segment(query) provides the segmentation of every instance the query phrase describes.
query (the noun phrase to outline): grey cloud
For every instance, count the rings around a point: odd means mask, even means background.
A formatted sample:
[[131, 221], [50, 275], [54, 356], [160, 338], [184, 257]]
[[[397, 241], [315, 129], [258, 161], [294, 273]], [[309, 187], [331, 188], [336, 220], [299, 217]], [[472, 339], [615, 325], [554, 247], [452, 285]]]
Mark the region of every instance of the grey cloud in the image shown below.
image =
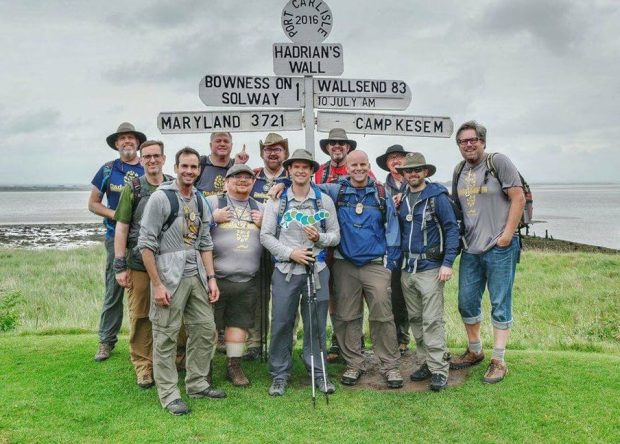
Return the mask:
[[41, 130], [56, 126], [62, 114], [57, 110], [49, 108], [30, 112], [23, 113], [13, 116], [3, 116], [0, 128], [5, 135], [6, 136], [12, 136], [20, 134], [28, 134], [37, 132]]
[[566, 54], [579, 39], [582, 32], [581, 21], [574, 1], [556, 0], [504, 0], [500, 2], [494, 2], [481, 19], [482, 31], [503, 35], [511, 35], [522, 32], [530, 35], [534, 39], [533, 44], [539, 43], [555, 54]]

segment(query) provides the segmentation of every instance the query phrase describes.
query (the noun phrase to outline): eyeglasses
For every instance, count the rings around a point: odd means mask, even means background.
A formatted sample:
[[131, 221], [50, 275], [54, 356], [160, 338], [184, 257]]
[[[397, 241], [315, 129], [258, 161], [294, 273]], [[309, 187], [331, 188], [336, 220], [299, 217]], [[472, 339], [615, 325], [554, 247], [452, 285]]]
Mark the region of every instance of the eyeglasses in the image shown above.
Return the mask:
[[142, 155], [141, 157], [147, 161], [154, 160], [159, 160], [163, 157], [162, 156], [161, 154], [153, 154], [151, 155]]
[[347, 142], [346, 141], [338, 140], [328, 140], [327, 144], [328, 143], [330, 145], [334, 145], [334, 146], [338, 145], [339, 146], [343, 146], [347, 144]]
[[266, 152], [272, 154], [279, 154], [285, 151], [284, 150], [284, 149], [280, 147], [277, 147], [273, 148], [264, 148], [264, 152]]
[[476, 137], [477, 138], [461, 139], [457, 141], [459, 145], [465, 146], [469, 144], [469, 143], [473, 144], [477, 143], [480, 139]]
[[402, 168], [401, 171], [405, 173], [419, 173], [427, 169], [424, 167], [414, 167], [412, 168]]

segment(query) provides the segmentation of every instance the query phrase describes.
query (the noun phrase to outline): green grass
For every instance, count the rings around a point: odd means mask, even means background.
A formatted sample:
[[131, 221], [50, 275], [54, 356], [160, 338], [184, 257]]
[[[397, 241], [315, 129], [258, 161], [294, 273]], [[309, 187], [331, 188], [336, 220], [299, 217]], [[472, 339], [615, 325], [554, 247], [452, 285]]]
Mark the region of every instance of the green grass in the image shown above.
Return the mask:
[[[509, 351], [510, 374], [503, 383], [494, 386], [481, 383], [484, 366], [473, 368], [463, 386], [449, 388], [441, 393], [358, 390], [339, 387], [327, 406], [320, 396], [315, 411], [311, 406], [309, 389], [297, 356], [293, 385], [281, 399], [267, 396], [269, 379], [264, 363], [244, 364], [253, 384], [247, 389], [235, 388], [222, 381], [223, 357], [218, 355], [216, 365], [216, 383], [229, 392], [226, 400], [188, 400], [193, 413], [186, 417], [174, 418], [160, 408], [154, 389], [143, 391], [135, 385], [124, 336], [111, 359], [101, 364], [92, 361], [94, 335], [25, 336], [5, 335], [0, 338], [0, 406], [0, 442], [256, 442], [475, 442], [618, 442], [620, 438], [620, 356], [605, 354], [572, 352]], [[342, 370], [342, 366], [329, 366], [334, 377]]]
[[[554, 253], [529, 250], [523, 252], [522, 260], [518, 267], [513, 299], [514, 326], [510, 343], [511, 349], [562, 350], [595, 351], [620, 353], [620, 255], [609, 255], [597, 253]], [[0, 250], [0, 291], [7, 292], [19, 291], [25, 301], [17, 333], [68, 333], [96, 331], [103, 294], [104, 249], [100, 247], [58, 251]], [[446, 286], [446, 327], [448, 344], [453, 347], [464, 346], [463, 328], [457, 308], [457, 278]], [[491, 336], [488, 297], [484, 297], [483, 342], [488, 345]]]

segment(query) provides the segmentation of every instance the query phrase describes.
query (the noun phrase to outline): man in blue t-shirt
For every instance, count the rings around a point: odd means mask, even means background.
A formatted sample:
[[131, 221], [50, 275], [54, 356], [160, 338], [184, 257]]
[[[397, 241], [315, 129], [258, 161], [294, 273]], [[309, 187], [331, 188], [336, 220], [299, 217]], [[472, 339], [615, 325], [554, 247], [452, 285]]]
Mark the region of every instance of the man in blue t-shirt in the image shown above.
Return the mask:
[[[115, 227], [114, 214], [120, 198], [121, 191], [126, 184], [130, 184], [133, 179], [144, 174], [144, 170], [137, 156], [139, 146], [146, 141], [146, 137], [143, 133], [136, 131], [132, 123], [122, 122], [117, 131], [106, 138], [107, 144], [119, 153], [119, 158], [105, 163], [98, 171], [91, 182], [93, 186], [88, 203], [88, 209], [95, 214], [102, 217], [106, 228], [105, 245], [107, 254], [105, 280], [105, 291], [104, 302], [100, 318], [99, 331], [99, 347], [94, 360], [99, 362], [108, 359], [117, 341], [117, 336], [122, 323], [124, 289], [117, 283], [113, 266], [114, 258], [114, 241]], [[102, 203], [105, 194], [107, 206]]]

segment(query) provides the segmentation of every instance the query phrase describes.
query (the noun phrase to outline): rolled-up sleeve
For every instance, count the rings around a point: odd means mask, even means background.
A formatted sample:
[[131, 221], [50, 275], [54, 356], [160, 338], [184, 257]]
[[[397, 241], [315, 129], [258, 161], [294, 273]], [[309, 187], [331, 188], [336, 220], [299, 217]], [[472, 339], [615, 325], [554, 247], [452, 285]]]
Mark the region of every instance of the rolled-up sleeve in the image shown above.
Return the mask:
[[288, 261], [293, 250], [292, 248], [284, 245], [276, 238], [277, 216], [277, 212], [279, 208], [279, 202], [272, 199], [266, 202], [264, 209], [262, 224], [260, 234], [260, 239], [261, 243], [274, 257], [277, 261]]
[[326, 220], [326, 233], [319, 233], [319, 239], [316, 243], [316, 246], [320, 248], [333, 247], [339, 244], [340, 240], [340, 230], [335, 206], [333, 200], [323, 192], [322, 197], [323, 208], [329, 212], [329, 216]]

